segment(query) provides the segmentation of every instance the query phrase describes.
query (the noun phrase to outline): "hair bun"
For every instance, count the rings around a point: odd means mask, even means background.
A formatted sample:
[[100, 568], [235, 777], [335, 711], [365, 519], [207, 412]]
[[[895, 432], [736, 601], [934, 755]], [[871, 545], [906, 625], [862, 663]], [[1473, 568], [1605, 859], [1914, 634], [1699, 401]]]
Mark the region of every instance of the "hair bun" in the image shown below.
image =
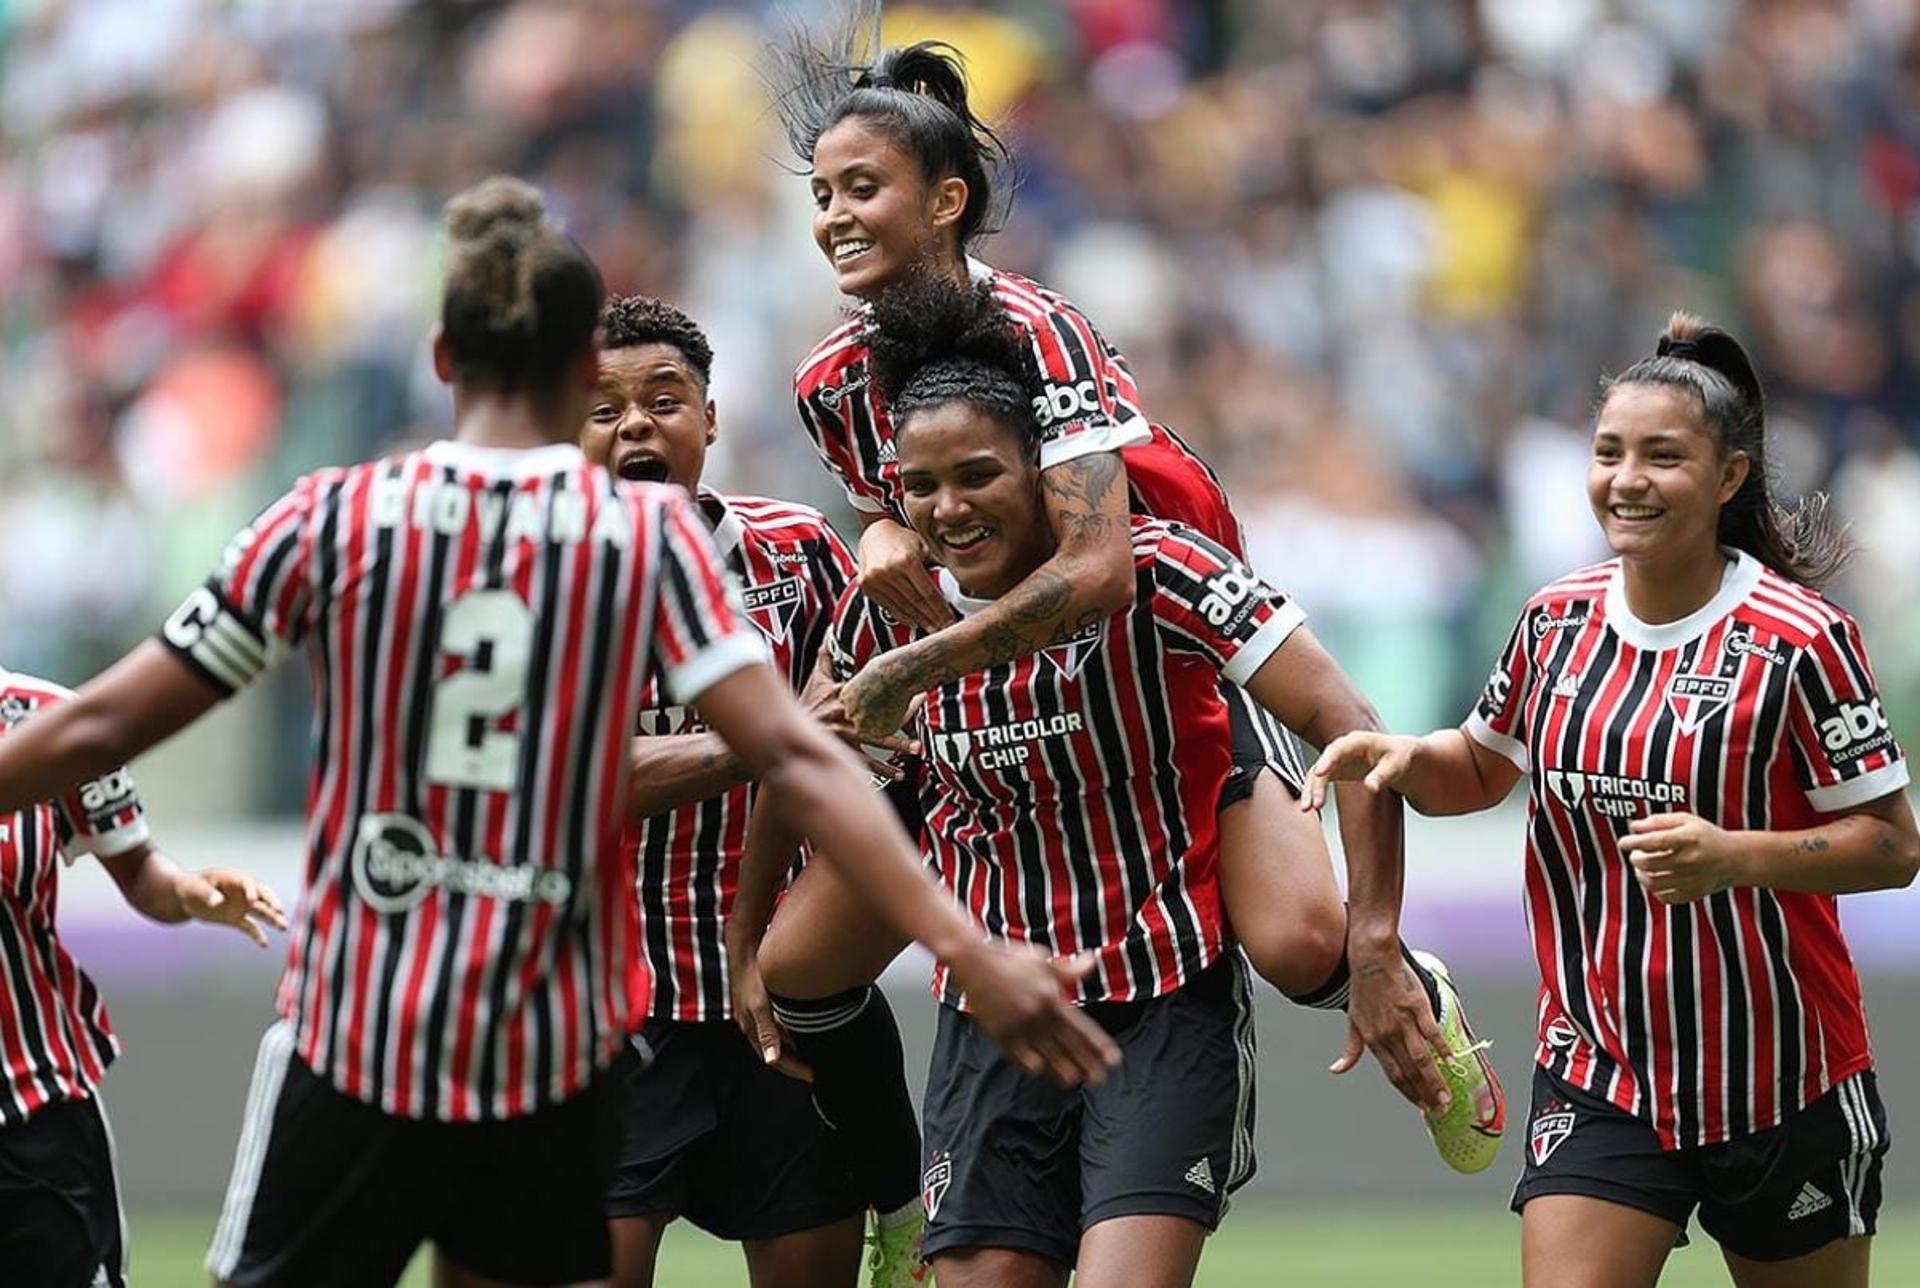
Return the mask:
[[1757, 412], [1764, 408], [1764, 391], [1756, 370], [1742, 345], [1730, 334], [1718, 327], [1710, 325], [1691, 313], [1676, 310], [1656, 346], [1656, 356], [1695, 362], [1718, 372], [1729, 380]]
[[457, 241], [481, 241], [497, 233], [513, 236], [527, 236], [542, 229], [547, 222], [547, 209], [539, 191], [526, 182], [510, 176], [497, 175], [485, 180], [455, 197], [446, 207], [446, 225], [450, 238]]

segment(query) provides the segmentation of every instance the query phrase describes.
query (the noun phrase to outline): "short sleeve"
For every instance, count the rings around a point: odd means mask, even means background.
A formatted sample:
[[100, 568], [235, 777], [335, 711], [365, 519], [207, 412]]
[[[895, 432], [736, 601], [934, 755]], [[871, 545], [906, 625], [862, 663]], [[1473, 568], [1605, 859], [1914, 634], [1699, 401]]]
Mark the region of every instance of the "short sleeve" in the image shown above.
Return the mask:
[[1197, 531], [1171, 526], [1159, 540], [1151, 562], [1155, 591], [1151, 608], [1162, 632], [1178, 648], [1204, 655], [1220, 666], [1222, 679], [1243, 686], [1306, 618], [1303, 609], [1268, 584], [1228, 550]]
[[1034, 407], [1042, 432], [1040, 467], [1045, 470], [1086, 455], [1144, 443], [1151, 438], [1151, 427], [1140, 409], [1136, 383], [1124, 359], [1084, 315], [1063, 301], [1048, 300], [1045, 307], [1031, 311], [1012, 303], [1008, 310], [1023, 323], [1031, 336], [1042, 382]]
[[1531, 770], [1531, 760], [1527, 745], [1527, 732], [1523, 727], [1530, 665], [1528, 624], [1529, 614], [1524, 611], [1510, 634], [1506, 645], [1465, 725], [1466, 732], [1476, 741], [1509, 760], [1524, 773]]
[[690, 703], [711, 686], [740, 668], [769, 660], [764, 642], [741, 608], [737, 586], [727, 573], [706, 526], [684, 494], [667, 494], [659, 499], [658, 592], [652, 629], [655, 661], [669, 697], [678, 704]]
[[304, 641], [311, 626], [314, 600], [310, 578], [311, 536], [318, 484], [308, 475], [230, 540], [218, 569], [180, 604], [163, 626], [158, 638], [172, 653], [226, 697], [232, 695]]
[[83, 851], [104, 858], [120, 855], [148, 841], [146, 815], [129, 771], [124, 767], [84, 782], [55, 801], [62, 852], [70, 862]]
[[1852, 619], [1842, 616], [1799, 650], [1792, 678], [1788, 730], [1797, 779], [1815, 809], [1828, 813], [1853, 808], [1906, 787], [1910, 771], [1886, 716], [1858, 629]]
[[868, 473], [868, 469], [879, 469], [879, 462], [864, 462], [854, 431], [853, 418], [856, 413], [872, 416], [872, 410], [862, 402], [868, 394], [862, 379], [849, 373], [846, 385], [814, 388], [804, 383], [796, 383], [796, 403], [800, 419], [823, 464], [841, 485], [851, 507], [864, 514], [885, 514], [890, 511], [884, 491]]
[[854, 677], [874, 657], [895, 645], [894, 634], [881, 609], [856, 586], [849, 585], [843, 592], [836, 606], [824, 651], [829, 678], [842, 685]]

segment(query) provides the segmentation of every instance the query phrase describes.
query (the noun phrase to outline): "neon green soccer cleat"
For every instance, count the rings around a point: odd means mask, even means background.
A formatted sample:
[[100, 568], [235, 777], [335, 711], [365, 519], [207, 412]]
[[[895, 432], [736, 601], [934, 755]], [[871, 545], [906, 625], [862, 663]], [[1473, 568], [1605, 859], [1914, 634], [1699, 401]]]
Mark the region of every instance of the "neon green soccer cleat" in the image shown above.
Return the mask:
[[1440, 1027], [1442, 1040], [1453, 1055], [1435, 1061], [1450, 1094], [1449, 1107], [1444, 1113], [1423, 1115], [1432, 1141], [1443, 1162], [1456, 1171], [1467, 1175], [1485, 1170], [1498, 1154], [1505, 1118], [1505, 1096], [1494, 1067], [1484, 1053], [1490, 1042], [1476, 1040], [1466, 1018], [1463, 1003], [1443, 961], [1428, 952], [1414, 951], [1413, 956], [1436, 977], [1441, 1004]]
[[935, 1288], [934, 1272], [921, 1261], [922, 1240], [925, 1228], [925, 1216], [917, 1208], [905, 1219], [882, 1225], [876, 1215], [866, 1237], [870, 1248], [868, 1259], [869, 1274], [868, 1288]]

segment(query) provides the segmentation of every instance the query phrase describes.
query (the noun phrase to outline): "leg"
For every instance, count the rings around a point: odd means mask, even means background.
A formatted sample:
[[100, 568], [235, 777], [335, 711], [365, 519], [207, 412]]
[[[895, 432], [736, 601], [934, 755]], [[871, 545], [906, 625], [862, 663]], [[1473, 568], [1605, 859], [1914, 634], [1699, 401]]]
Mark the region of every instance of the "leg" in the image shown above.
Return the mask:
[[0, 1130], [0, 1263], [8, 1283], [125, 1285], [125, 1242], [111, 1142], [95, 1096], [82, 1100], [60, 1099], [44, 1105], [29, 1118]]
[[1235, 932], [1257, 972], [1289, 998], [1307, 997], [1327, 984], [1343, 964], [1347, 923], [1345, 907], [1335, 880], [1328, 846], [1318, 816], [1301, 812], [1287, 789], [1272, 772], [1256, 771], [1249, 796], [1224, 807], [1220, 814], [1220, 886]]
[[652, 1288], [659, 1246], [672, 1216], [664, 1213], [615, 1217], [609, 1221], [609, 1233], [612, 1246], [614, 1288]]
[[1655, 1288], [1665, 1262], [1683, 1228], [1651, 1213], [1602, 1199], [1572, 1194], [1550, 1194], [1527, 1201], [1523, 1214], [1523, 1288]]
[[859, 1216], [851, 1216], [836, 1223], [767, 1240], [750, 1240], [744, 1244], [752, 1288], [852, 1288], [858, 1277], [864, 1223]]
[[775, 1012], [796, 1052], [814, 1069], [813, 1101], [830, 1126], [865, 1199], [880, 1214], [905, 1221], [918, 1206], [920, 1142], [917, 1119], [905, 1076], [903, 1047], [889, 1005], [873, 982], [904, 945], [898, 936], [884, 929], [870, 905], [825, 862], [811, 863], [783, 899], [761, 948], [760, 962]]
[[1161, 1215], [1144, 1215], [1113, 1218], [1095, 1225], [1083, 1234], [1074, 1282], [1084, 1288], [1188, 1288], [1194, 1281], [1208, 1229], [1189, 1218]]
[[1868, 1288], [1872, 1236], [1857, 1236], [1833, 1241], [1818, 1251], [1784, 1261], [1765, 1262], [1750, 1260], [1724, 1248], [1723, 1255], [1736, 1288]]
[[933, 1260], [936, 1282], [943, 1288], [1066, 1288], [1070, 1268], [1033, 1253], [1004, 1248], [969, 1247], [938, 1255]]

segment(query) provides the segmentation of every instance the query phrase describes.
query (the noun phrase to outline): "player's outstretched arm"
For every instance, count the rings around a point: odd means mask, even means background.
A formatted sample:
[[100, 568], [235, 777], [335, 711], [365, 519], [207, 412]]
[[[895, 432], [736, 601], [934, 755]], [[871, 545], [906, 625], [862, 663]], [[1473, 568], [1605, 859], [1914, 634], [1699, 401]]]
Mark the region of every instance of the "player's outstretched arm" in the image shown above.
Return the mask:
[[1329, 742], [1307, 774], [1300, 808], [1313, 811], [1324, 807], [1329, 782], [1359, 782], [1368, 792], [1396, 791], [1421, 814], [1431, 816], [1457, 815], [1485, 810], [1505, 799], [1522, 776], [1519, 769], [1509, 760], [1479, 743], [1462, 728], [1440, 730], [1420, 737], [1367, 730], [1346, 733]]
[[986, 942], [929, 874], [883, 800], [871, 791], [854, 757], [806, 714], [765, 664], [737, 669], [702, 692], [694, 704], [764, 784], [789, 828], [814, 839], [895, 928], [923, 944], [947, 965], [969, 999], [976, 1022], [1029, 1073], [1049, 1073], [1067, 1085], [1100, 1078], [1119, 1056], [1111, 1040], [1066, 1000], [1066, 990], [1087, 968], [995, 947]]
[[1053, 555], [1019, 584], [978, 613], [877, 658], [843, 687], [842, 700], [855, 725], [870, 732], [889, 733], [900, 728], [914, 696], [963, 676], [1031, 654], [1130, 607], [1135, 591], [1125, 468], [1118, 450], [1083, 455], [1044, 470], [1041, 476], [1043, 501], [1057, 543]]
[[[1375, 1054], [1390, 1081], [1406, 1098], [1431, 1113], [1443, 1110], [1448, 1092], [1431, 1056], [1439, 1047], [1439, 1030], [1423, 988], [1405, 963], [1398, 927], [1403, 895], [1403, 811], [1398, 795], [1343, 781], [1336, 789], [1340, 833], [1349, 876], [1348, 953], [1352, 979], [1349, 1012], [1353, 1035]], [[1299, 736], [1318, 746], [1351, 734], [1378, 735], [1378, 714], [1307, 628], [1298, 626], [1249, 679], [1246, 689]], [[1359, 1047], [1350, 1040], [1348, 1049], [1334, 1069], [1341, 1073], [1358, 1061]]]
[[139, 646], [69, 699], [33, 716], [0, 741], [0, 813], [9, 813], [53, 797], [82, 780], [110, 771], [161, 742], [196, 719], [217, 703], [221, 695], [174, 657], [162, 644], [151, 640]]
[[99, 858], [120, 889], [129, 906], [153, 920], [174, 925], [191, 919], [234, 927], [264, 949], [269, 946], [265, 930], [269, 927], [285, 932], [287, 923], [282, 905], [271, 888], [242, 873], [223, 869], [206, 869], [196, 873], [183, 870], [152, 846], [142, 843], [129, 851]]

